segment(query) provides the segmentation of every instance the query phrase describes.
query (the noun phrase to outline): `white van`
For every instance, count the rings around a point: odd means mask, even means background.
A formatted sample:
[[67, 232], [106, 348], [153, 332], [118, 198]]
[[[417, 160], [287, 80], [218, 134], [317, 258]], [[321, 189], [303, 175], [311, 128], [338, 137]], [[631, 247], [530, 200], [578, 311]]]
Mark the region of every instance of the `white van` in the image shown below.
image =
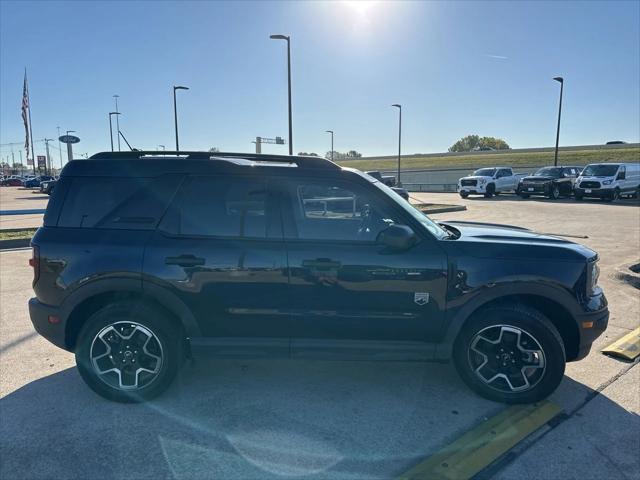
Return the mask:
[[585, 197], [593, 197], [611, 200], [616, 200], [622, 196], [633, 196], [637, 198], [640, 193], [640, 163], [598, 163], [587, 165], [577, 179], [574, 188], [574, 193], [576, 200], [580, 200]]

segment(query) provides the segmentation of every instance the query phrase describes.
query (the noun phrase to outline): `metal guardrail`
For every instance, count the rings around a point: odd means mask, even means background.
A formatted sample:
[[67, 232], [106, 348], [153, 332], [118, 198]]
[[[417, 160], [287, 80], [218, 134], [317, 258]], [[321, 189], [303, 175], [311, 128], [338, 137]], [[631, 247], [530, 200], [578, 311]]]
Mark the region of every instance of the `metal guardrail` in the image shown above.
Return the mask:
[[457, 192], [457, 184], [430, 183], [403, 183], [403, 187], [410, 192]]

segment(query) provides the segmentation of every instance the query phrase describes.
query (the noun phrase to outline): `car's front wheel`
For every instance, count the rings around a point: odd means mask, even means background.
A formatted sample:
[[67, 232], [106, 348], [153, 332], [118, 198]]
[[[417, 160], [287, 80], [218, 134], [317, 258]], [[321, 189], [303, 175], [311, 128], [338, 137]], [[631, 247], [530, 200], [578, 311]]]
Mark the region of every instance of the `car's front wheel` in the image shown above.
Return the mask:
[[462, 378], [474, 391], [491, 400], [508, 403], [531, 403], [545, 398], [555, 390], [563, 378], [566, 360], [563, 342], [557, 330], [542, 313], [525, 305], [515, 304], [503, 304], [484, 309], [473, 317], [463, 328], [456, 341], [454, 348], [454, 358], [457, 370]]
[[90, 316], [79, 335], [76, 348], [76, 363], [83, 380], [98, 394], [110, 400], [121, 402], [139, 402], [149, 400], [166, 390], [175, 376], [182, 361], [183, 338], [179, 330], [163, 312], [145, 303], [133, 301], [125, 301], [107, 305]]
[[553, 185], [550, 190], [549, 193], [549, 198], [555, 200], [559, 199], [560, 195], [560, 191], [558, 186], [557, 185]]
[[459, 193], [460, 197], [464, 199], [468, 197], [469, 193], [467, 192], [462, 191], [460, 192]]

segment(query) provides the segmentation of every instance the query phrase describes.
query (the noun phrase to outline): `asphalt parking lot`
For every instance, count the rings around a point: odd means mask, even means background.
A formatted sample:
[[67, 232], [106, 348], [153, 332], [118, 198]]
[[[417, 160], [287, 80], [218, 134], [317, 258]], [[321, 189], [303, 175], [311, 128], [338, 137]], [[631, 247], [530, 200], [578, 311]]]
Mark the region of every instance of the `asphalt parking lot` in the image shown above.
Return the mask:
[[[480, 398], [464, 387], [451, 365], [390, 363], [264, 360], [201, 360], [186, 365], [174, 386], [158, 400], [142, 405], [121, 405], [105, 401], [87, 389], [75, 370], [73, 355], [56, 348], [35, 334], [28, 319], [27, 301], [31, 294], [31, 271], [27, 265], [29, 250], [0, 252], [0, 478], [179, 478], [395, 478], [506, 407]], [[436, 219], [457, 219], [519, 225], [543, 232], [568, 235], [601, 253], [601, 283], [610, 301], [610, 326], [584, 361], [568, 364], [564, 382], [550, 400], [562, 409], [561, 421], [545, 427], [518, 445], [506, 459], [481, 474], [492, 478], [640, 478], [640, 367], [602, 355], [599, 350], [640, 325], [640, 297], [637, 290], [613, 277], [618, 266], [638, 260], [640, 248], [640, 206], [632, 200], [615, 203], [535, 200], [508, 196], [462, 199], [454, 194], [414, 194], [421, 202], [466, 204], [467, 211], [435, 215]]]

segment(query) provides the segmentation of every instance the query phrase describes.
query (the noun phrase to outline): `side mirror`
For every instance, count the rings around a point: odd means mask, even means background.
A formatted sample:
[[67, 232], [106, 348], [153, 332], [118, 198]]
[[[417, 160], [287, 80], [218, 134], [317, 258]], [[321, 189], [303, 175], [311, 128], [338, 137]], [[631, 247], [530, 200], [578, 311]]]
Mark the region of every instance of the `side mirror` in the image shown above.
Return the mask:
[[626, 178], [626, 174], [625, 172], [621, 172], [617, 174], [616, 180], [624, 180]]
[[393, 225], [378, 233], [377, 242], [386, 246], [394, 250], [400, 251], [407, 250], [417, 243], [417, 236], [410, 227], [403, 225]]

